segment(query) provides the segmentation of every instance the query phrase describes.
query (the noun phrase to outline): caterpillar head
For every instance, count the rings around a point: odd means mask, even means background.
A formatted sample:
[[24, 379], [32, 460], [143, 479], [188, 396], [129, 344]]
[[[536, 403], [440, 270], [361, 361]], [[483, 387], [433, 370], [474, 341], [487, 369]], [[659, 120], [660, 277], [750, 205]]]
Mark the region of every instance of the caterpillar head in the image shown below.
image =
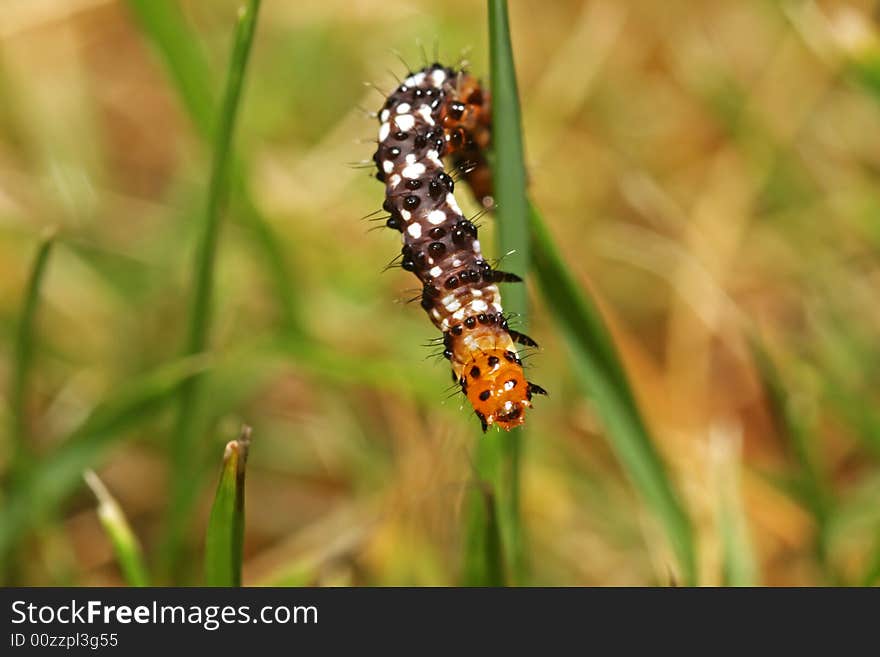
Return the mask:
[[496, 425], [506, 430], [525, 423], [525, 409], [531, 406], [531, 385], [526, 381], [521, 363], [513, 351], [498, 349], [477, 352], [462, 370], [461, 377], [462, 387], [483, 425], [484, 432], [489, 425]]

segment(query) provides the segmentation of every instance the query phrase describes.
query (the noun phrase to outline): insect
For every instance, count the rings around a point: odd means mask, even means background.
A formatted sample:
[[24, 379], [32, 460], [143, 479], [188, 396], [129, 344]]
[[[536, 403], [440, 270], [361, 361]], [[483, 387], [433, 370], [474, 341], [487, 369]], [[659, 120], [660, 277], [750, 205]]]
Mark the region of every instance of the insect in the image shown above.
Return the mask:
[[522, 281], [516, 274], [495, 270], [482, 256], [477, 227], [463, 215], [454, 196], [454, 182], [442, 162], [444, 157], [464, 173], [464, 178], [484, 205], [491, 202], [491, 178], [484, 155], [490, 140], [491, 121], [488, 95], [473, 76], [435, 63], [411, 74], [389, 95], [379, 113], [378, 147], [373, 159], [379, 172], [375, 176], [387, 186], [383, 208], [389, 215], [385, 225], [402, 233], [401, 268], [414, 273], [422, 284], [421, 304], [437, 328], [443, 332], [444, 356], [451, 361], [453, 377], [472, 405], [484, 431], [493, 424], [507, 430], [522, 424], [534, 394], [547, 394], [543, 388], [526, 380], [516, 345], [537, 346], [531, 338], [510, 328], [502, 309], [499, 283]]

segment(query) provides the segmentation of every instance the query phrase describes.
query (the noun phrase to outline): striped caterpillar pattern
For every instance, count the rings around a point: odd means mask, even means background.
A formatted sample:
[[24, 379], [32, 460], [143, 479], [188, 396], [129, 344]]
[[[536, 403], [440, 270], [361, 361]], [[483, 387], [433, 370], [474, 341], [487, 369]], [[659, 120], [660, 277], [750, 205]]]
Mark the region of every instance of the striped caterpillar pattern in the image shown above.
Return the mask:
[[508, 430], [523, 423], [534, 394], [546, 394], [542, 388], [526, 380], [516, 345], [537, 346], [530, 338], [510, 328], [502, 309], [498, 282], [520, 282], [519, 276], [494, 269], [482, 256], [476, 226], [463, 216], [454, 196], [454, 182], [444, 166], [444, 156], [459, 170], [480, 200], [491, 197], [491, 181], [483, 154], [490, 141], [490, 115], [488, 95], [471, 75], [435, 64], [410, 74], [387, 99], [379, 114], [378, 147], [373, 159], [379, 171], [375, 176], [387, 186], [383, 208], [389, 215], [386, 225], [402, 233], [401, 268], [413, 272], [422, 284], [421, 304], [443, 336], [444, 356], [451, 361], [453, 377], [471, 403], [484, 431], [492, 424]]

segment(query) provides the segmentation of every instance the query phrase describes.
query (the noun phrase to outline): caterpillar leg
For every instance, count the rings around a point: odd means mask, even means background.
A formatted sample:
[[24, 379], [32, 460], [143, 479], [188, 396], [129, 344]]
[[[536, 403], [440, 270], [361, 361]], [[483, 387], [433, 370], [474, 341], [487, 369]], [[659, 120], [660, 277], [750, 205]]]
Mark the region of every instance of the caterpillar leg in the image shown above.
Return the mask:
[[520, 332], [508, 328], [508, 333], [513, 341], [517, 343], [525, 346], [534, 347], [538, 347], [538, 345], [533, 339], [526, 335]]
[[523, 279], [519, 276], [513, 273], [496, 270], [491, 270], [491, 282], [522, 282]]
[[550, 394], [540, 386], [531, 382], [527, 382], [527, 390], [528, 392], [527, 397], [530, 401], [533, 394], [537, 394], [547, 396]]
[[479, 419], [481, 423], [482, 433], [486, 433], [488, 425], [486, 418], [479, 410], [475, 410], [475, 414]]

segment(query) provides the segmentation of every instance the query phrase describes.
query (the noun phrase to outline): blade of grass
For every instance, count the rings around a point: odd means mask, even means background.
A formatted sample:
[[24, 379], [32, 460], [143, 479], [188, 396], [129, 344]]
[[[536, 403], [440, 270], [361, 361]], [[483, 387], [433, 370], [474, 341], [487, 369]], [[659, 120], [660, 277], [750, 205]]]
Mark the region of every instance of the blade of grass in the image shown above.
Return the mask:
[[854, 434], [875, 457], [880, 456], [880, 414], [873, 403], [865, 403], [855, 383], [853, 373], [873, 370], [872, 364], [879, 361], [873, 336], [865, 337], [849, 322], [835, 310], [831, 310], [827, 319], [822, 325], [813, 341], [819, 354], [825, 400], [831, 408], [838, 412], [841, 420], [853, 430]]
[[799, 488], [805, 497], [805, 503], [822, 526], [827, 518], [829, 501], [823, 477], [813, 454], [813, 440], [811, 433], [804, 420], [803, 414], [793, 407], [785, 386], [777, 369], [763, 345], [753, 337], [750, 341], [750, 350], [770, 406], [771, 411], [778, 426], [787, 439], [794, 456], [800, 467], [801, 480]]
[[27, 468], [32, 457], [29, 443], [26, 416], [26, 395], [33, 357], [36, 328], [35, 323], [40, 297], [40, 292], [50, 255], [55, 241], [56, 231], [50, 228], [42, 237], [29, 276], [17, 328], [11, 373], [9, 400], [11, 420], [10, 437], [12, 451], [9, 472], [9, 482], [13, 485]]
[[[530, 238], [528, 226], [528, 205], [526, 195], [526, 176], [519, 96], [509, 25], [507, 0], [488, 0], [488, 16], [493, 142], [493, 184], [498, 224], [498, 254], [505, 256], [505, 268], [527, 280], [530, 264]], [[514, 582], [521, 583], [526, 574], [527, 563], [520, 508], [520, 469], [525, 428], [518, 428], [501, 437], [503, 461], [500, 484], [498, 488], [501, 524], [505, 548]], [[518, 314], [521, 320], [520, 330], [527, 331], [528, 303], [526, 285], [507, 286], [504, 293], [504, 306], [507, 311]]]
[[178, 3], [171, 0], [127, 0], [127, 5], [156, 48], [174, 82], [183, 103], [192, 121], [205, 139], [212, 137], [216, 103], [213, 89], [211, 72], [205, 52], [196, 36], [189, 28]]
[[738, 499], [734, 494], [720, 492], [719, 526], [722, 545], [722, 581], [724, 586], [733, 587], [749, 587], [757, 585], [758, 575], [758, 570], [746, 525], [744, 514]]
[[[197, 34], [189, 27], [177, 3], [170, 0], [126, 0], [147, 39], [153, 44], [164, 64], [190, 118], [203, 138], [209, 143], [215, 134], [214, 128], [216, 99], [211, 82], [213, 75], [204, 51], [199, 45]], [[263, 259], [276, 290], [279, 305], [281, 329], [288, 334], [302, 333], [303, 325], [298, 310], [299, 306], [296, 289], [290, 282], [296, 279], [290, 272], [283, 247], [266, 219], [260, 212], [250, 196], [246, 182], [248, 178], [245, 163], [236, 160], [232, 175], [236, 216], [255, 239], [257, 245], [263, 252]]]
[[[212, 168], [202, 229], [195, 255], [194, 268], [194, 287], [188, 322], [188, 332], [185, 353], [191, 355], [203, 352], [207, 347], [212, 318], [211, 309], [213, 295], [215, 262], [220, 233], [223, 204], [227, 190], [231, 160], [232, 140], [241, 97], [243, 83], [256, 25], [261, 0], [251, 0], [239, 13], [236, 26], [225, 91], [215, 137]], [[202, 420], [201, 413], [201, 377], [191, 377], [181, 387], [178, 419], [172, 435], [171, 448], [173, 460], [173, 474], [167, 533], [163, 554], [163, 569], [166, 576], [175, 577], [183, 547], [184, 532], [199, 487], [192, 477], [199, 459]]]
[[756, 560], [753, 552], [747, 524], [747, 520], [743, 506], [739, 481], [741, 473], [741, 432], [737, 426], [736, 433], [723, 426], [712, 428], [709, 439], [709, 444], [716, 492], [717, 520], [722, 550], [722, 581], [724, 586], [748, 587], [756, 585], [758, 576]]
[[532, 239], [533, 266], [546, 303], [573, 353], [572, 365], [575, 373], [590, 396], [607, 430], [607, 437], [628, 476], [664, 529], [677, 560], [685, 585], [697, 584], [696, 552], [691, 522], [672, 484], [638, 408], [613, 342], [598, 310], [576, 282], [561, 257], [541, 216], [531, 205], [529, 216]]
[[[488, 0], [493, 142], [494, 155], [493, 168], [494, 199], [497, 205], [499, 253], [505, 255], [505, 268], [521, 276], [528, 274], [530, 262], [530, 241], [528, 219], [528, 208], [520, 107], [510, 34], [506, 0]], [[526, 286], [510, 286], [505, 293], [505, 306], [514, 312], [525, 315], [527, 308]]]
[[95, 467], [102, 454], [110, 444], [123, 438], [125, 431], [157, 413], [178, 391], [182, 381], [205, 369], [209, 363], [203, 358], [187, 358], [170, 363], [124, 386], [96, 407], [91, 413], [58, 447], [35, 466], [0, 508], [0, 572], [5, 572], [6, 560], [11, 550], [27, 530], [40, 522], [68, 496], [81, 482], [82, 471], [90, 467]]
[[804, 506], [810, 511], [816, 524], [816, 557], [830, 581], [837, 581], [828, 556], [828, 536], [830, 519], [833, 512], [833, 500], [814, 454], [815, 439], [810, 428], [805, 423], [803, 413], [793, 406], [788, 392], [777, 369], [766, 350], [758, 339], [753, 336], [749, 342], [750, 350], [770, 407], [770, 411], [779, 430], [789, 444], [798, 467], [794, 490]]
[[863, 576], [861, 581], [861, 585], [867, 587], [877, 586], [880, 581], [880, 531], [877, 531], [875, 538], [871, 558]]
[[[519, 101], [506, 0], [488, 0], [493, 140], [492, 174], [498, 224], [498, 253], [505, 255], [505, 269], [526, 278], [529, 266], [528, 208], [525, 194], [526, 182]], [[476, 446], [475, 466], [481, 487], [490, 487], [480, 495], [472, 495], [469, 503], [466, 528], [464, 579], [470, 585], [502, 582], [497, 573], [506, 553], [514, 583], [521, 583], [525, 575], [526, 562], [520, 510], [520, 468], [524, 429], [518, 428], [504, 435], [494, 432], [481, 438]], [[522, 318], [520, 330], [526, 330], [527, 299], [525, 285], [508, 287], [504, 294], [504, 308]], [[503, 540], [496, 545], [490, 520], [497, 514]], [[484, 555], [492, 557], [493, 551], [486, 551], [486, 546], [497, 547], [497, 564], [489, 563], [483, 569]], [[492, 513], [487, 512], [487, 499], [491, 501]], [[482, 576], [490, 578], [482, 582], [478, 578]]]
[[246, 465], [251, 436], [251, 428], [244, 426], [238, 439], [228, 443], [225, 448], [222, 470], [208, 524], [205, 546], [205, 581], [207, 586], [240, 586], [243, 550], [244, 528], [244, 489]]
[[506, 585], [505, 570], [506, 572], [499, 517], [495, 494], [491, 485], [484, 481], [479, 481], [475, 484], [474, 499], [476, 503], [469, 507], [469, 521], [466, 539], [466, 549], [462, 575], [462, 585], [467, 586], [502, 586]]
[[869, 92], [876, 100], [880, 100], [880, 49], [874, 41], [870, 46], [862, 48], [855, 52], [850, 53], [844, 62], [843, 72]]
[[[26, 476], [36, 456], [32, 448], [27, 417], [27, 393], [32, 365], [37, 328], [36, 321], [43, 281], [55, 240], [56, 229], [50, 227], [42, 236], [35, 255], [28, 278], [23, 301], [16, 328], [9, 387], [10, 449], [7, 480], [10, 495]], [[11, 551], [0, 572], [1, 579], [7, 568], [13, 574], [21, 555], [16, 551]]]
[[139, 587], [149, 586], [149, 580], [140, 545], [129, 525], [121, 508], [109, 491], [94, 471], [86, 470], [83, 474], [84, 480], [94, 494], [98, 502], [97, 514], [102, 525], [110, 540], [124, 578], [130, 586]]

